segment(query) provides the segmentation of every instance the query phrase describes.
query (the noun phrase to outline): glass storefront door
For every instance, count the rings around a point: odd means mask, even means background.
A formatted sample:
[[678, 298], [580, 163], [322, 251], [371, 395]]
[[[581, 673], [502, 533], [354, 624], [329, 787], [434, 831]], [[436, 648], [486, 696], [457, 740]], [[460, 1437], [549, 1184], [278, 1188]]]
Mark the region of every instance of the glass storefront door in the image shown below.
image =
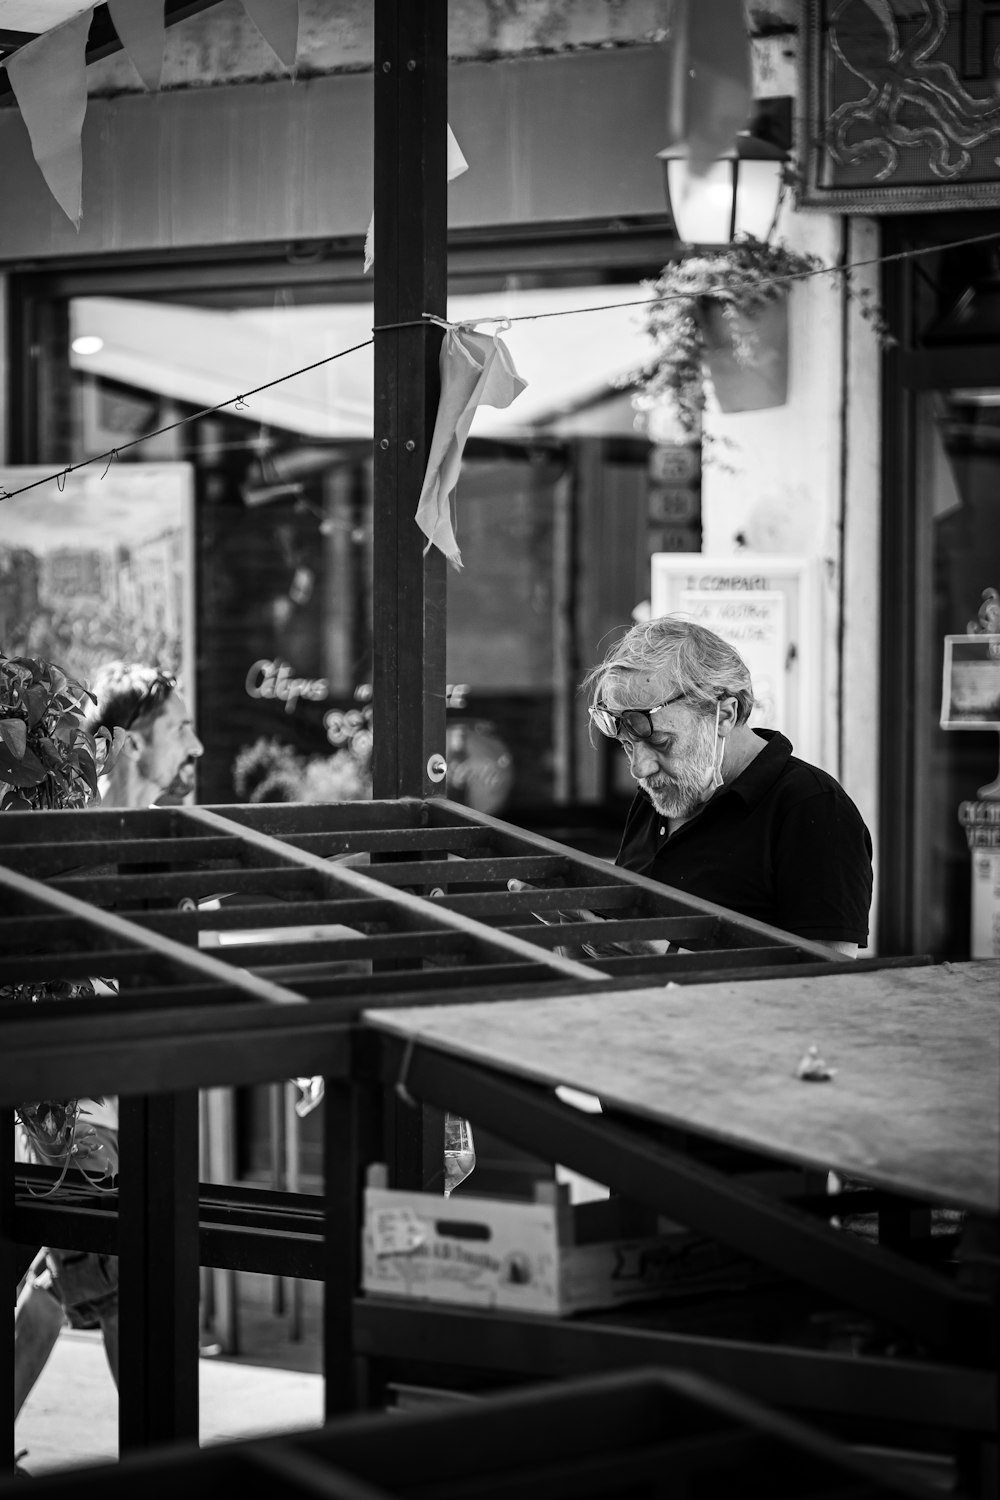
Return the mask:
[[940, 960], [1000, 956], [1000, 384], [1000, 223], [996, 215], [981, 213], [885, 222], [884, 249], [896, 258], [886, 265], [884, 302], [898, 344], [887, 357], [884, 388], [883, 587], [881, 627], [880, 862], [880, 953], [927, 953]]
[[923, 863], [925, 924], [920, 945], [945, 958], [1000, 956], [1000, 508], [1000, 388], [922, 392], [917, 400], [917, 507], [925, 520], [932, 590], [922, 622], [931, 669], [914, 750], [921, 758], [918, 774], [930, 790], [924, 809], [927, 858]]

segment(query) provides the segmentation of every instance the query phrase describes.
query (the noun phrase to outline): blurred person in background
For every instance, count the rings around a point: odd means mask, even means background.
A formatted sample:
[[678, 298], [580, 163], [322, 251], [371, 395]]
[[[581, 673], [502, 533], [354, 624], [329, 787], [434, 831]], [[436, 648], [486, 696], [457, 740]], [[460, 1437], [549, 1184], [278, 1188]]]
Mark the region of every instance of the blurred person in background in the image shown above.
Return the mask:
[[[104, 727], [111, 733], [117, 752], [108, 772], [99, 777], [100, 801], [90, 805], [105, 808], [143, 808], [180, 803], [194, 788], [196, 762], [204, 751], [174, 677], [150, 666], [113, 661], [98, 670], [91, 689], [95, 702], [84, 701], [82, 712], [85, 727], [92, 731]], [[41, 1373], [64, 1326], [101, 1330], [110, 1371], [118, 1385], [118, 1257], [81, 1251], [46, 1248], [39, 1253], [28, 1274], [15, 1311], [15, 1418]], [[72, 1163], [93, 1177], [111, 1177], [117, 1174], [117, 1099], [82, 1100]], [[56, 1166], [49, 1153], [40, 1154], [24, 1131], [20, 1130], [20, 1158]]]
[[110, 731], [122, 730], [120, 750], [110, 774], [100, 779], [101, 806], [137, 808], [175, 803], [184, 799], [194, 788], [196, 763], [204, 748], [194, 730], [191, 714], [173, 676], [148, 666], [114, 661], [99, 669], [91, 688], [96, 701], [85, 709], [89, 728], [104, 726]]

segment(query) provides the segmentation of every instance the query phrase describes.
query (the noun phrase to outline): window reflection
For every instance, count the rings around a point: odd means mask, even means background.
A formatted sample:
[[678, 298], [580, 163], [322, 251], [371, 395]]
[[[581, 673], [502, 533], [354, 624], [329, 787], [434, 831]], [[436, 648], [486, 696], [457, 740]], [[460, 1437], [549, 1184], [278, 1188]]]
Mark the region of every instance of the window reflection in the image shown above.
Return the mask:
[[[926, 519], [932, 595], [924, 620], [925, 658], [931, 665], [929, 688], [918, 725], [916, 750], [929, 792], [921, 811], [926, 858], [921, 861], [928, 926], [920, 945], [940, 957], [968, 958], [973, 946], [973, 888], [981, 904], [983, 881], [1000, 888], [1000, 849], [977, 860], [997, 866], [994, 872], [972, 868], [976, 856], [967, 839], [967, 804], [997, 777], [1000, 736], [992, 730], [942, 730], [940, 692], [946, 635], [961, 635], [976, 623], [984, 589], [1000, 586], [1000, 389], [934, 391], [921, 397], [918, 424], [920, 447], [918, 474], [920, 512]], [[996, 937], [1000, 940], [1000, 915], [996, 916]], [[984, 942], [980, 914], [978, 943]]]

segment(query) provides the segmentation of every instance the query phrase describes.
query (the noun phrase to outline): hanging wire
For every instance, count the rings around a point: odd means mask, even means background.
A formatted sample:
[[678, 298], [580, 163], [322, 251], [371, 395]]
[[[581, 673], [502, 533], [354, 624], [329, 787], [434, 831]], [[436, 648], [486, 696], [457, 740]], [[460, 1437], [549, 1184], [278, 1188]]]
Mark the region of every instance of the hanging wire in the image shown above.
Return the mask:
[[307, 372], [373, 344], [375, 339], [371, 338], [279, 377], [244, 393], [175, 421], [112, 449], [69, 466], [57, 474], [51, 474], [0, 496], [0, 501], [11, 498], [51, 482], [54, 478], [62, 493], [68, 475], [118, 455], [122, 452], [232, 406], [246, 402], [246, 398], [264, 391]]
[[[372, 326], [372, 337], [265, 383], [251, 390], [199, 411], [109, 450], [13, 490], [0, 493], [0, 503], [49, 483], [54, 479], [61, 493], [65, 490], [66, 479], [69, 474], [107, 460], [109, 465], [121, 452], [233, 406], [237, 410], [247, 409], [247, 398], [372, 345], [376, 334], [409, 328], [427, 327], [428, 322], [445, 327], [472, 327], [480, 323], [494, 323], [506, 329], [516, 323], [638, 307], [654, 306], [683, 298], [689, 294], [675, 293], [629, 301], [513, 315], [507, 313], [451, 323], [435, 314], [423, 313], [420, 318]], [[833, 266], [821, 266], [761, 281], [760, 286], [778, 286], [823, 275], [850, 277], [853, 272], [860, 269], [1000, 240], [1000, 233], [995, 231], [938, 244], [918, 247]]]
[[[847, 276], [859, 269], [987, 242], [1000, 240], [1000, 232], [994, 232], [945, 243], [921, 247], [833, 266], [822, 265], [797, 272], [778, 275], [755, 284], [761, 287], [786, 285], [791, 282], [824, 275]], [[619, 310], [623, 308], [653, 306], [677, 300], [689, 300], [690, 293], [683, 292], [608, 304], [521, 314], [506, 314], [477, 318], [475, 322], [515, 323], [594, 312]], [[424, 318], [436, 322], [444, 321], [425, 313]], [[409, 325], [387, 325], [391, 327], [400, 327]], [[469, 326], [465, 323], [449, 326]]]

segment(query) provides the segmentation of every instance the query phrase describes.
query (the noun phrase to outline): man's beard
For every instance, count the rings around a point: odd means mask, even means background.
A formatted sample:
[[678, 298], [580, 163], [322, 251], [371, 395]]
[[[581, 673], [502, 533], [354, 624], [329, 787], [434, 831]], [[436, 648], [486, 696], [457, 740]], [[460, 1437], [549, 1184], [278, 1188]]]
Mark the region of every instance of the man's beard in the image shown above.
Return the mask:
[[169, 798], [173, 800], [180, 800], [192, 791], [195, 783], [195, 762], [193, 758], [189, 758], [181, 766], [170, 783], [161, 793], [161, 798]]
[[685, 765], [679, 773], [671, 775], [661, 770], [654, 775], [640, 780], [638, 784], [648, 797], [657, 813], [666, 818], [688, 817], [696, 811], [708, 794], [715, 770], [716, 734], [714, 726], [705, 719], [699, 723], [691, 746], [684, 754]]

